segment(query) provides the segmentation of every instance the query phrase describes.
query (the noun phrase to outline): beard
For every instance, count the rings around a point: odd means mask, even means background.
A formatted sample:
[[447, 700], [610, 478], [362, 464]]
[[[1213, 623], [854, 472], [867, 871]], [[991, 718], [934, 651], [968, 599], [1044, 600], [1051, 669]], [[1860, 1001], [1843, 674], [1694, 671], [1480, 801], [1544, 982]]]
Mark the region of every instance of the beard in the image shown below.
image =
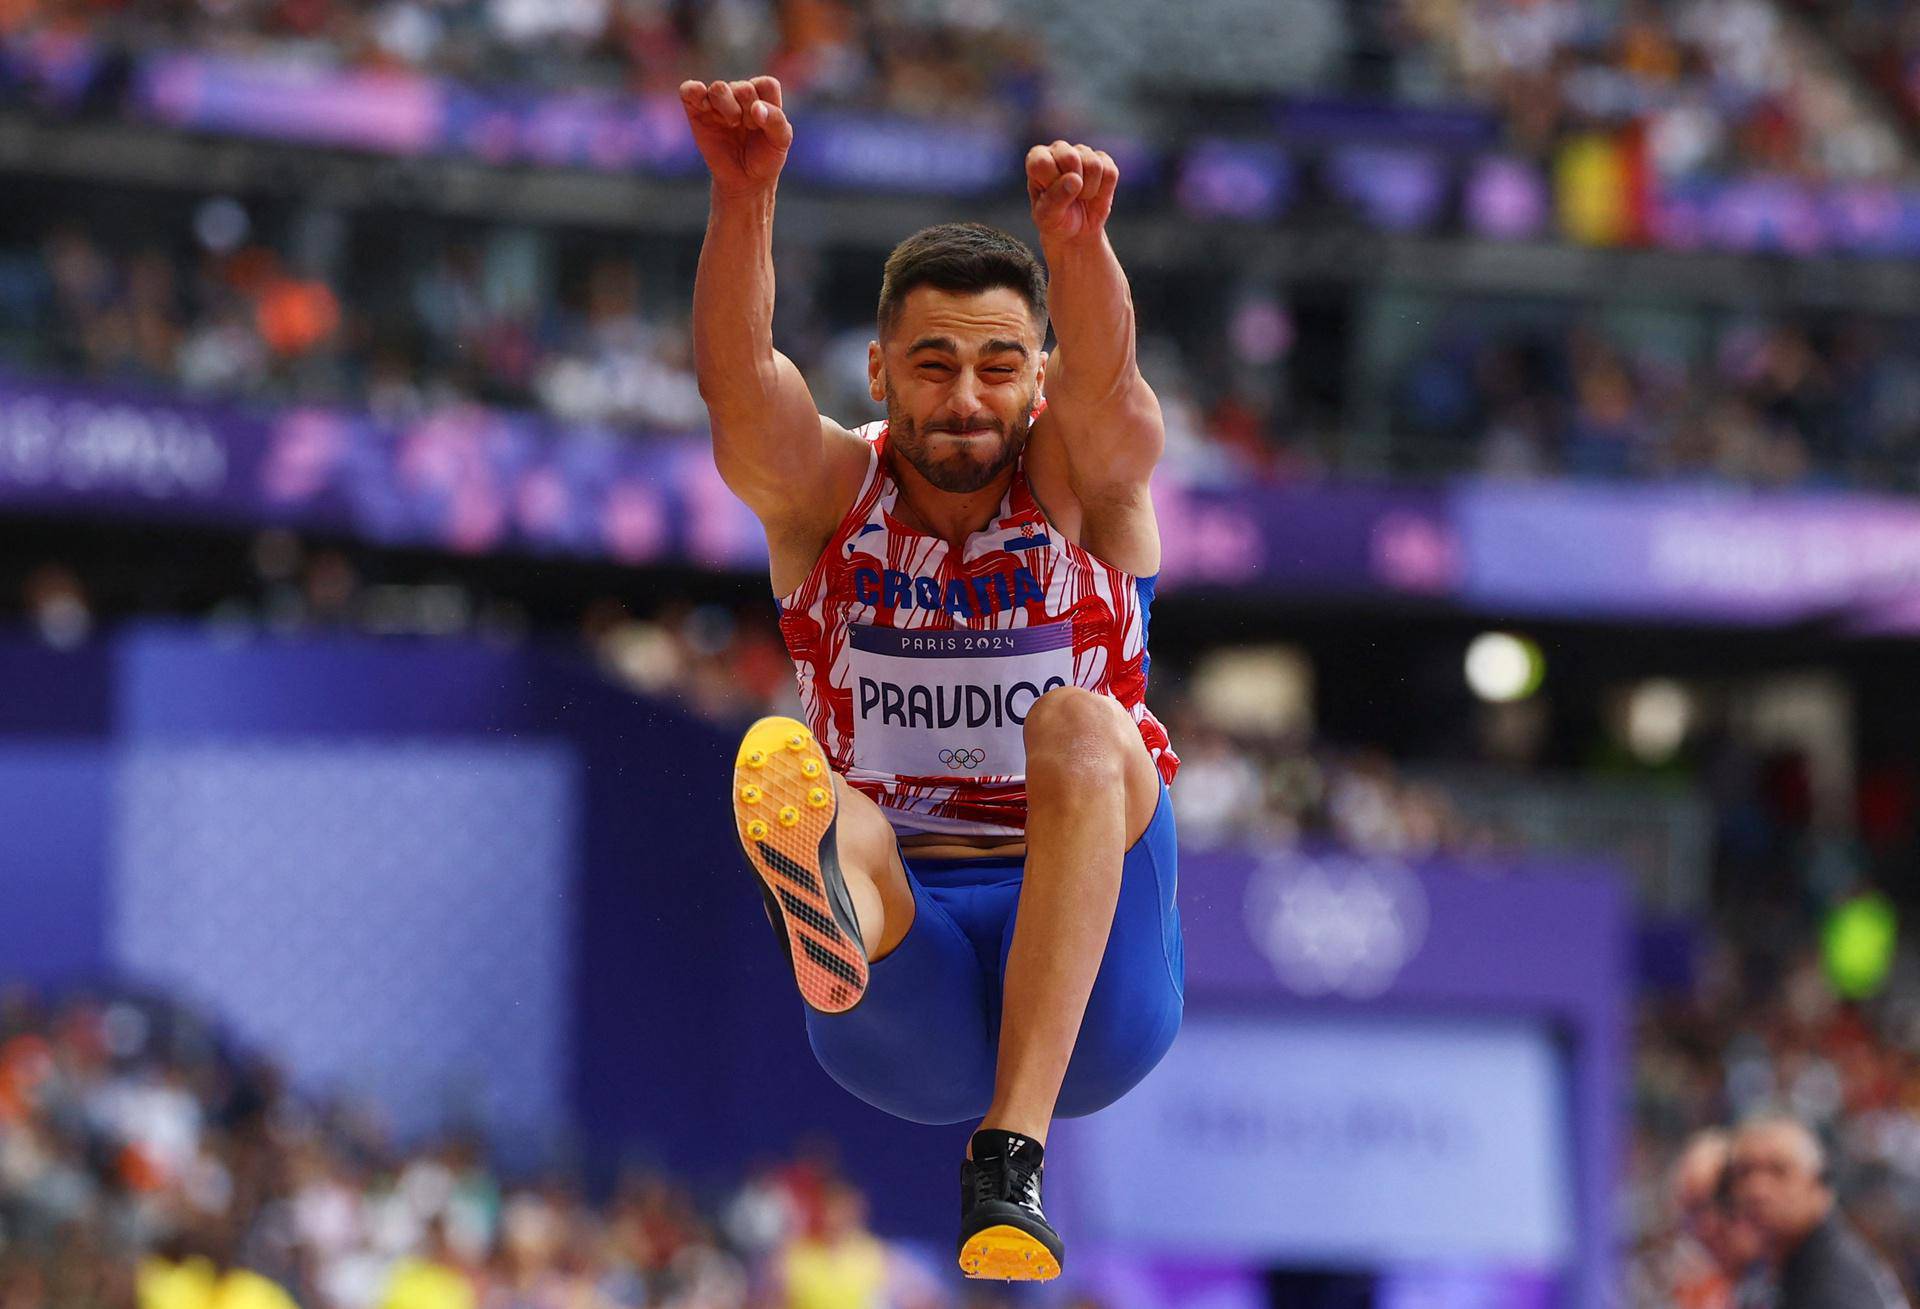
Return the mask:
[[[990, 485], [1018, 459], [1026, 443], [1032, 423], [1031, 413], [1034, 397], [1029, 395], [1019, 408], [1020, 418], [1012, 426], [991, 415], [979, 415], [967, 420], [943, 420], [920, 427], [888, 398], [888, 445], [939, 491], [960, 494], [974, 493]], [[988, 451], [969, 446], [936, 456], [930, 447], [942, 435], [995, 433], [999, 441]]]

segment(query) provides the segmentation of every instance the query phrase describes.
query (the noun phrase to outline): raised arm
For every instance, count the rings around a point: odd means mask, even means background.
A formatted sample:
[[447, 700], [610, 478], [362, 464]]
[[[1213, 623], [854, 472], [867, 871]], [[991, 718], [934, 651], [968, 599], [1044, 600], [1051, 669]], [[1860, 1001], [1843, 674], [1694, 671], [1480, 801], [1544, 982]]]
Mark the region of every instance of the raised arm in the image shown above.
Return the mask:
[[858, 488], [866, 462], [864, 443], [820, 415], [799, 369], [772, 345], [774, 282], [771, 236], [778, 179], [793, 138], [777, 79], [764, 76], [747, 81], [682, 84], [680, 93], [693, 135], [712, 177], [709, 220], [697, 270], [692, 316], [698, 386], [709, 411], [716, 465], [726, 483], [757, 515], [767, 531], [775, 591], [782, 594], [801, 581]]
[[1150, 477], [1165, 445], [1160, 403], [1136, 367], [1134, 310], [1127, 279], [1104, 231], [1119, 173], [1111, 157], [1090, 147], [1058, 141], [1028, 151], [1026, 171], [1031, 208], [1049, 274], [1049, 305], [1056, 346], [1047, 364], [1047, 409], [1035, 431], [1039, 442], [1057, 433], [1068, 486], [1082, 516], [1082, 543], [1112, 564], [1138, 574], [1156, 573], [1159, 567], [1159, 541], [1148, 492]]

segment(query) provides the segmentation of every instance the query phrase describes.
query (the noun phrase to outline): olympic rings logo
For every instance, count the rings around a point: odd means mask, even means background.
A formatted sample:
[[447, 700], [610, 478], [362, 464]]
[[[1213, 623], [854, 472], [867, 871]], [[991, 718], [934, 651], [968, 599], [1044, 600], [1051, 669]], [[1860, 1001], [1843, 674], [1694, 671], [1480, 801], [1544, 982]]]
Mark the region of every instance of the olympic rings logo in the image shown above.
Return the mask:
[[985, 749], [970, 748], [942, 749], [938, 757], [942, 764], [948, 767], [964, 770], [971, 770], [977, 768], [984, 763], [986, 756]]

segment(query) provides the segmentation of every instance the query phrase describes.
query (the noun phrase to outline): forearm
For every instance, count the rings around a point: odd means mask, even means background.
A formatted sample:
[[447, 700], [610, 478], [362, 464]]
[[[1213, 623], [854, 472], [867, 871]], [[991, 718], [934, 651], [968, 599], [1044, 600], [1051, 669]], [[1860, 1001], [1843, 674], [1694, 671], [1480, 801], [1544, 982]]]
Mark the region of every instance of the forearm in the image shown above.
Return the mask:
[[1089, 239], [1042, 244], [1049, 273], [1049, 311], [1061, 358], [1057, 376], [1050, 379], [1049, 392], [1098, 405], [1124, 395], [1138, 383], [1135, 347], [1135, 318], [1129, 283], [1103, 230]]
[[742, 197], [714, 194], [696, 276], [692, 322], [696, 371], [700, 392], [716, 415], [772, 407], [780, 375], [772, 339], [775, 285], [771, 241], [775, 197], [771, 187], [762, 193]]

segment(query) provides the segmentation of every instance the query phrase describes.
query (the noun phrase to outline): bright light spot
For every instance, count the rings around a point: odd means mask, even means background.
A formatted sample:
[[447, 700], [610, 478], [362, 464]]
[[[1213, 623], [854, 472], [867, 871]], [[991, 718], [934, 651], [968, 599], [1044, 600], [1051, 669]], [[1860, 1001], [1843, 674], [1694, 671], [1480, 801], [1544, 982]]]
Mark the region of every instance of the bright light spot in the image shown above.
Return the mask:
[[1626, 710], [1626, 733], [1628, 746], [1634, 755], [1644, 763], [1655, 765], [1669, 761], [1680, 747], [1692, 722], [1694, 710], [1692, 697], [1679, 683], [1664, 679], [1653, 679], [1640, 684], [1629, 694]]
[[1504, 703], [1525, 699], [1538, 689], [1544, 677], [1544, 661], [1537, 644], [1523, 637], [1503, 632], [1488, 632], [1476, 637], [1468, 648], [1465, 660], [1465, 674], [1468, 685], [1478, 697], [1489, 702]]
[[1850, 1000], [1870, 999], [1884, 987], [1895, 958], [1898, 941], [1898, 915], [1891, 902], [1882, 894], [1874, 892], [1849, 900], [1832, 911], [1822, 928], [1823, 953], [1828, 975], [1839, 993]]

